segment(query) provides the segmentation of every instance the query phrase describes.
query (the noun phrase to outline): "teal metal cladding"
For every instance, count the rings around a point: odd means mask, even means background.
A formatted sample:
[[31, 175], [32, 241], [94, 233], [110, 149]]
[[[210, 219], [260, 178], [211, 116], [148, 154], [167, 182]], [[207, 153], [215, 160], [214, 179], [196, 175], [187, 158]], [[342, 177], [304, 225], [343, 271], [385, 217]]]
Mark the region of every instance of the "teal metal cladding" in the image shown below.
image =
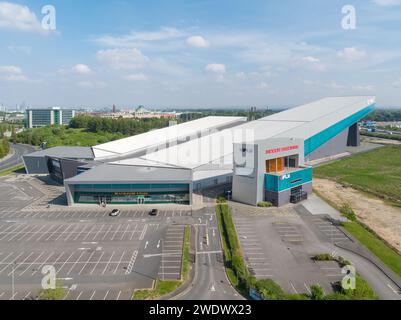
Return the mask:
[[265, 174], [265, 190], [275, 192], [280, 192], [289, 189], [308, 183], [312, 182], [313, 170], [312, 168], [306, 168], [301, 170], [279, 175]]
[[305, 156], [309, 155], [327, 142], [339, 134], [346, 129], [362, 119], [367, 115], [374, 110], [374, 105], [371, 105], [366, 108], [345, 119], [326, 129], [306, 140], [304, 144], [305, 152]]

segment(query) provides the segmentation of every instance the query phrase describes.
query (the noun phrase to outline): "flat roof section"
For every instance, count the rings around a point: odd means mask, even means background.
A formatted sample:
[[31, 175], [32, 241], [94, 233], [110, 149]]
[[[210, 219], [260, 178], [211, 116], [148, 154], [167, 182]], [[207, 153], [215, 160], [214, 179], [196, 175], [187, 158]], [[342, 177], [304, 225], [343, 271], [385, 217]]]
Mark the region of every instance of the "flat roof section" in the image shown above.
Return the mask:
[[163, 167], [141, 166], [131, 166], [107, 163], [93, 168], [78, 175], [65, 180], [65, 183], [70, 184], [109, 184], [145, 182], [174, 182], [178, 181], [183, 182], [188, 182], [192, 180], [191, 178], [192, 174], [190, 170], [186, 169], [167, 168]]
[[94, 158], [94, 155], [90, 147], [67, 147], [61, 146], [63, 147], [55, 147], [34, 152], [30, 154], [24, 155], [31, 157], [44, 157], [46, 156], [59, 158], [76, 159], [85, 159], [89, 160]]
[[186, 138], [189, 136], [195, 136], [205, 131], [212, 130], [218, 130], [246, 122], [246, 118], [240, 117], [210, 116], [169, 127], [155, 130], [123, 139], [99, 145], [92, 147], [93, 152], [97, 160], [104, 160], [116, 158], [126, 155], [138, 153], [150, 149], [159, 147], [170, 142], [179, 141]]

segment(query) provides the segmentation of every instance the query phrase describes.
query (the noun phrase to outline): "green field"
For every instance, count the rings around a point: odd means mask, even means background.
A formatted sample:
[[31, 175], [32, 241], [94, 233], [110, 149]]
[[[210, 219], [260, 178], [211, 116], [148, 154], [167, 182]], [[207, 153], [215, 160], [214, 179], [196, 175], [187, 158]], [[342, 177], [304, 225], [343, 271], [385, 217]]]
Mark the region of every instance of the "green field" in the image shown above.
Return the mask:
[[352, 157], [336, 161], [332, 163], [315, 168], [314, 173], [315, 177], [328, 178], [343, 184], [351, 186], [361, 191], [367, 192], [384, 199], [392, 201], [401, 205], [401, 146], [389, 146], [364, 153], [359, 154]]

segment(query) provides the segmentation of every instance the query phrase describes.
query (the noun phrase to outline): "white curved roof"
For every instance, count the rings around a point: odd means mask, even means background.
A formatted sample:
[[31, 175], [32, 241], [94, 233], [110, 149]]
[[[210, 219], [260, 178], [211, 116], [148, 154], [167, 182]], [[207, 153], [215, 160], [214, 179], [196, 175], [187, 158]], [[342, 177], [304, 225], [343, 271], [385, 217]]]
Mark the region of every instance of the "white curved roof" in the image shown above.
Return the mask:
[[240, 124], [246, 121], [246, 118], [239, 117], [211, 116], [169, 127], [150, 131], [145, 133], [122, 139], [91, 147], [96, 160], [102, 160], [111, 159], [144, 151], [149, 151], [149, 149], [154, 149], [172, 142], [182, 142], [190, 137], [191, 139], [195, 138], [200, 134], [207, 131], [219, 130], [223, 128], [235, 125]]

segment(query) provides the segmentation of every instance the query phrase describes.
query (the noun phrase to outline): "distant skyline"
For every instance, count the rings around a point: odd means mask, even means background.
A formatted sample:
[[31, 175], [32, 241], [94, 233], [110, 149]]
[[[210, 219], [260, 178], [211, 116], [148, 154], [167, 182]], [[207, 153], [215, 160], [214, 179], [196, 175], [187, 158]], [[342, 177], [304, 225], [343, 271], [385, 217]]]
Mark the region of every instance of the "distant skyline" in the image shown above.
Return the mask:
[[[263, 0], [185, 0], [157, 1], [108, 0], [0, 1], [0, 103], [10, 107], [24, 103], [31, 107], [46, 107], [57, 106], [65, 108], [93, 107], [102, 108], [110, 106], [131, 107], [142, 105], [153, 108], [213, 108], [257, 106], [286, 107], [299, 105], [327, 96], [354, 95], [376, 95], [378, 107], [401, 106], [401, 37], [401, 0], [366, 0], [350, 1], [326, 0], [283, 1]], [[42, 7], [51, 4], [56, 10], [56, 31], [45, 31], [42, 26]], [[342, 22], [345, 15], [342, 11], [344, 5], [351, 5], [356, 14], [356, 29], [343, 29]]]

